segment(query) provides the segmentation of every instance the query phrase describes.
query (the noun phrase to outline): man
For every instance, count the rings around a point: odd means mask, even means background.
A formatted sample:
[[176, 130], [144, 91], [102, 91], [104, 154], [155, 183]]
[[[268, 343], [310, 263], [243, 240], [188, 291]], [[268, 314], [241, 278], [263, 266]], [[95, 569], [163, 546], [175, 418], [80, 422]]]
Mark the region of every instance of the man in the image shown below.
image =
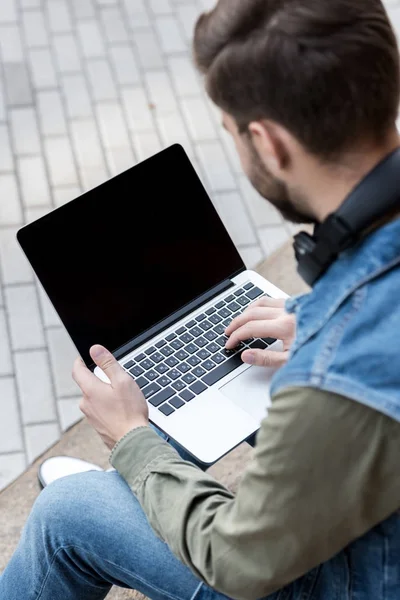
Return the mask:
[[[307, 296], [288, 301], [285, 312], [279, 304], [264, 302], [249, 310], [228, 328], [228, 348], [252, 336], [269, 335], [282, 338], [291, 354], [272, 382], [273, 405], [258, 434], [255, 454], [235, 496], [198, 467], [186, 461], [148, 426], [147, 405], [140, 391], [107, 350], [97, 345], [90, 350], [94, 361], [107, 373], [113, 385], [102, 384], [77, 360], [73, 375], [84, 393], [81, 408], [111, 450], [111, 462], [118, 472], [83, 474], [62, 479], [47, 487], [35, 504], [19, 546], [0, 581], [1, 599], [88, 600], [104, 598], [112, 584], [138, 589], [153, 599], [238, 599], [391, 600], [400, 597], [400, 477], [400, 378], [398, 359], [400, 320], [400, 214], [386, 214], [330, 267]], [[362, 179], [400, 145], [396, 125], [400, 86], [398, 48], [381, 0], [220, 0], [214, 11], [201, 17], [195, 30], [194, 53], [210, 96], [222, 112], [224, 125], [233, 136], [245, 171], [260, 193], [294, 222], [320, 223], [333, 213]], [[243, 355], [245, 362], [269, 365], [273, 355], [257, 353]], [[295, 338], [293, 313], [298, 327]]]

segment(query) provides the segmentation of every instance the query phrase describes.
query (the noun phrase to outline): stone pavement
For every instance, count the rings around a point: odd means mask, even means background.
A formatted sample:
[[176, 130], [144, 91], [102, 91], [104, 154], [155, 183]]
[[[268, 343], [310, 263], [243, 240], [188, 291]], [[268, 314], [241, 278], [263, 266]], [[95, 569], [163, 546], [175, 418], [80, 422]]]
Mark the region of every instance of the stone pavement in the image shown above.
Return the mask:
[[[190, 46], [193, 24], [200, 12], [214, 4], [208, 0], [1, 0], [0, 5], [0, 490], [20, 474], [33, 460], [58, 439], [63, 431], [79, 418], [77, 389], [70, 376], [71, 366], [76, 353], [52, 307], [34, 277], [15, 241], [15, 233], [20, 226], [38, 217], [174, 142], [181, 142], [192, 159], [233, 239], [247, 264], [253, 266], [287, 240], [291, 231], [278, 214], [257, 196], [243, 176], [231, 141], [220, 125], [219, 115], [205, 97], [201, 84], [191, 64]], [[400, 0], [386, 2], [400, 31]]]

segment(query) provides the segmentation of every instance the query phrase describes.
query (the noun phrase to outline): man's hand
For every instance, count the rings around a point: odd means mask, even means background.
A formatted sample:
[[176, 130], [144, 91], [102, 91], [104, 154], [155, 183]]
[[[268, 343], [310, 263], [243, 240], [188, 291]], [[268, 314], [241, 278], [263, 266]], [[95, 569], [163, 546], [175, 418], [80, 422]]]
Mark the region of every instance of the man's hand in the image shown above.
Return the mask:
[[233, 349], [242, 341], [252, 338], [265, 338], [269, 337], [278, 339], [283, 342], [283, 352], [263, 350], [247, 350], [242, 353], [242, 359], [245, 363], [253, 365], [278, 368], [284, 365], [288, 361], [290, 347], [294, 340], [296, 333], [296, 325], [295, 316], [287, 313], [284, 308], [286, 300], [264, 297], [255, 302], [230, 324], [226, 331], [226, 335], [230, 337], [226, 344], [226, 349]]
[[135, 428], [148, 425], [148, 407], [145, 399], [140, 389], [133, 380], [122, 368], [111, 353], [102, 346], [96, 345], [91, 348], [90, 353], [93, 360], [104, 372], [110, 380], [111, 385], [102, 382], [85, 366], [82, 360], [78, 358], [75, 362], [73, 370], [73, 377], [84, 395], [79, 407], [110, 450], [127, 433]]

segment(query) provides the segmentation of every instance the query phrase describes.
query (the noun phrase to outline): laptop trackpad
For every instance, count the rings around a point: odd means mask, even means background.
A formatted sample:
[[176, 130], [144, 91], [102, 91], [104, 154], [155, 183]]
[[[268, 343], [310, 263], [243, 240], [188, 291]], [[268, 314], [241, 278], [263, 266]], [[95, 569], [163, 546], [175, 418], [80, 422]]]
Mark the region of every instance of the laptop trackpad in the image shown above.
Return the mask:
[[220, 388], [220, 392], [230, 399], [232, 402], [261, 423], [262, 419], [266, 417], [268, 408], [271, 403], [269, 393], [270, 383], [271, 379], [275, 372], [275, 369], [256, 367], [251, 367], [232, 380], [227, 384]]

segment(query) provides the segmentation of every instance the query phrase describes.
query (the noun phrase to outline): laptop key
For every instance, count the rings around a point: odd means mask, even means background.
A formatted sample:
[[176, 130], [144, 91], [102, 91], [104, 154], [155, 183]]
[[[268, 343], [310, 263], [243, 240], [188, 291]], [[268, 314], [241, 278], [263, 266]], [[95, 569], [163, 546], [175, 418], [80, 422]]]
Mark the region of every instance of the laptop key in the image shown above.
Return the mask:
[[146, 359], [142, 361], [141, 362], [140, 366], [144, 369], [147, 370], [152, 368], [153, 366], [154, 368], [154, 364], [150, 359]]
[[210, 360], [206, 360], [206, 361], [202, 363], [202, 367], [208, 371], [209, 371], [215, 368], [215, 363]]
[[190, 354], [195, 354], [193, 353], [197, 352], [198, 348], [195, 344], [191, 343], [186, 346], [185, 347], [185, 351], [189, 353]]
[[208, 330], [212, 329], [213, 325], [208, 321], [203, 321], [200, 325], [200, 326], [204, 331], [208, 331]]
[[[210, 353], [205, 349], [201, 349], [197, 354], [198, 357], [202, 360], [204, 360], [210, 357]], [[219, 347], [217, 347], [218, 349], [219, 351]]]
[[148, 385], [149, 381], [144, 377], [137, 377], [139, 378], [135, 379], [136, 384], [142, 389], [143, 388], [147, 385]]
[[215, 313], [216, 312], [216, 308], [214, 307], [209, 308], [211, 309], [206, 310], [206, 315], [210, 316], [211, 315]]
[[[186, 373], [183, 378], [182, 376], [182, 381], [189, 385], [195, 382], [196, 381], [196, 377], [191, 373]], [[180, 383], [179, 381], [178, 383]]]
[[178, 397], [173, 397], [169, 402], [174, 408], [178, 409], [185, 405], [185, 403], [182, 399]]
[[179, 350], [175, 355], [176, 358], [180, 361], [186, 360], [185, 359], [189, 356], [187, 352], [184, 350]]
[[156, 363], [158, 363], [164, 360], [165, 357], [160, 353], [158, 352], [156, 352], [151, 355], [151, 359]]
[[215, 305], [217, 309], [220, 309], [224, 307], [225, 306], [225, 302], [223, 301], [221, 301], [219, 302]]
[[176, 334], [174, 333], [172, 333], [167, 336], [166, 335], [166, 340], [169, 342], [175, 339], [176, 338]]
[[140, 362], [144, 360], [145, 358], [146, 360], [146, 355], [143, 353], [135, 357], [136, 362]]
[[222, 336], [216, 340], [216, 344], [217, 344], [221, 347], [225, 347], [226, 343], [228, 339], [228, 337], [226, 336]]
[[214, 331], [219, 335], [225, 334], [224, 333], [226, 328], [221, 324], [220, 324], [215, 327], [214, 326]]
[[181, 372], [176, 369], [171, 369], [173, 370], [168, 371], [167, 375], [170, 379], [174, 381], [175, 380], [181, 377]]
[[199, 315], [195, 318], [198, 323], [202, 321], [202, 320], [206, 318], [206, 315], [203, 313]]
[[174, 352], [174, 350], [169, 346], [165, 346], [161, 351], [162, 354], [166, 357], [171, 356]]
[[231, 316], [231, 312], [226, 308], [222, 308], [218, 313], [218, 315], [225, 319]]
[[181, 335], [186, 332], [186, 327], [183, 326], [181, 327], [177, 330], [176, 331], [177, 335]]
[[248, 283], [243, 286], [243, 287], [245, 290], [249, 290], [253, 288], [254, 287], [255, 287], [253, 283], [249, 282]]
[[233, 317], [229, 318], [228, 318], [222, 322], [222, 326], [223, 325], [225, 329], [229, 326], [233, 319], [231, 318]]
[[151, 347], [145, 351], [145, 354], [148, 356], [155, 352], [156, 352], [156, 348], [153, 346]]
[[[146, 399], [148, 399], [161, 390], [161, 387], [155, 382], [154, 382], [142, 389], [142, 391]], [[155, 403], [154, 406], [158, 406]]]
[[225, 302], [229, 303], [233, 301], [235, 298], [233, 294], [225, 298]]
[[195, 395], [187, 389], [180, 393], [180, 397], [184, 399], [187, 403], [188, 402], [194, 398], [195, 398]]
[[263, 295], [264, 292], [260, 289], [257, 287], [254, 288], [247, 292], [246, 296], [252, 300], [253, 300], [262, 295]]
[[198, 395], [207, 389], [207, 386], [203, 383], [200, 381], [198, 381], [188, 388], [196, 395]]
[[165, 362], [165, 364], [172, 368], [176, 366], [179, 362], [174, 356], [170, 356]]
[[220, 350], [220, 346], [214, 342], [210, 344], [205, 348], [212, 354], [213, 354], [219, 351]]
[[222, 321], [222, 318], [217, 314], [213, 314], [209, 319], [209, 321], [216, 325]]
[[155, 368], [158, 373], [162, 375], [168, 371], [168, 367], [166, 364], [162, 363], [158, 365]]
[[224, 377], [229, 374], [243, 364], [240, 354], [237, 354], [231, 358], [220, 365], [213, 370], [202, 378], [202, 381], [209, 386], [213, 385]]
[[194, 369], [193, 369], [192, 373], [197, 377], [201, 377], [207, 372], [199, 366]]
[[161, 387], [165, 387], [171, 383], [171, 381], [168, 377], [164, 376], [162, 376], [157, 380], [157, 384], [163, 386]]
[[176, 368], [182, 373], [186, 373], [192, 368], [186, 363], [182, 363]]
[[196, 325], [196, 321], [194, 320], [189, 321], [186, 325], [186, 327], [190, 329], [191, 328], [195, 326]]
[[[191, 356], [187, 361], [192, 367], [197, 366], [201, 362], [199, 358], [196, 356]], [[197, 351], [197, 348], [196, 349]]]
[[148, 381], [153, 381], [159, 377], [159, 375], [156, 371], [152, 370], [146, 372], [146, 378], [150, 380]]
[[208, 342], [207, 341], [204, 337], [200, 337], [195, 340], [196, 345], [200, 348], [202, 348], [207, 345]]
[[125, 369], [129, 369], [128, 370], [134, 365], [134, 361], [130, 360], [130, 361], [123, 365]]
[[233, 313], [241, 309], [240, 305], [236, 302], [233, 302], [228, 305], [229, 311], [230, 309]]
[[234, 294], [236, 297], [240, 296], [245, 293], [246, 290], [243, 288], [241, 288], [237, 290], [234, 293]]
[[250, 298], [249, 300], [246, 296], [242, 296], [238, 298], [237, 297], [237, 302], [243, 307], [248, 305], [250, 302]]
[[166, 345], [167, 344], [166, 340], [162, 340], [156, 343], [156, 348], [160, 349]]
[[159, 411], [162, 412], [165, 416], [169, 416], [173, 413], [175, 412], [174, 408], [168, 404], [165, 404], [159, 408]]
[[268, 344], [262, 340], [261, 339], [257, 339], [250, 344], [250, 348], [253, 349], [262, 349], [262, 350], [268, 347]]
[[204, 334], [204, 336], [205, 338], [210, 341], [210, 342], [214, 340], [218, 337], [216, 333], [213, 331], [209, 331]]
[[269, 338], [270, 337], [266, 338], [263, 338], [261, 339], [269, 345], [271, 345], [277, 341], [277, 340], [273, 338]]
[[138, 377], [144, 373], [144, 371], [141, 367], [137, 365], [130, 369], [129, 372], [134, 378]]
[[171, 342], [171, 347], [175, 349], [176, 350], [178, 350], [184, 346], [184, 344], [178, 339]]
[[212, 359], [216, 364], [220, 364], [226, 360], [226, 357], [219, 353], [212, 357]]
[[[173, 383], [172, 382], [172, 387], [178, 392], [184, 389], [185, 388], [185, 384], [180, 380], [178, 380]], [[195, 378], [192, 379], [195, 380]]]
[[186, 333], [180, 337], [181, 341], [185, 344], [187, 344], [189, 343], [194, 339], [193, 336], [188, 333]]
[[198, 337], [203, 334], [203, 330], [196, 326], [197, 327], [193, 327], [190, 331], [191, 335], [195, 337]]
[[[175, 391], [170, 387], [167, 387], [162, 390], [161, 390], [160, 386], [156, 386], [159, 388], [155, 392], [160, 392], [155, 395], [154, 395], [149, 399], [149, 403], [156, 407], [157, 407], [164, 402], [170, 398], [175, 395]], [[158, 384], [153, 384], [151, 385], [155, 386]]]

